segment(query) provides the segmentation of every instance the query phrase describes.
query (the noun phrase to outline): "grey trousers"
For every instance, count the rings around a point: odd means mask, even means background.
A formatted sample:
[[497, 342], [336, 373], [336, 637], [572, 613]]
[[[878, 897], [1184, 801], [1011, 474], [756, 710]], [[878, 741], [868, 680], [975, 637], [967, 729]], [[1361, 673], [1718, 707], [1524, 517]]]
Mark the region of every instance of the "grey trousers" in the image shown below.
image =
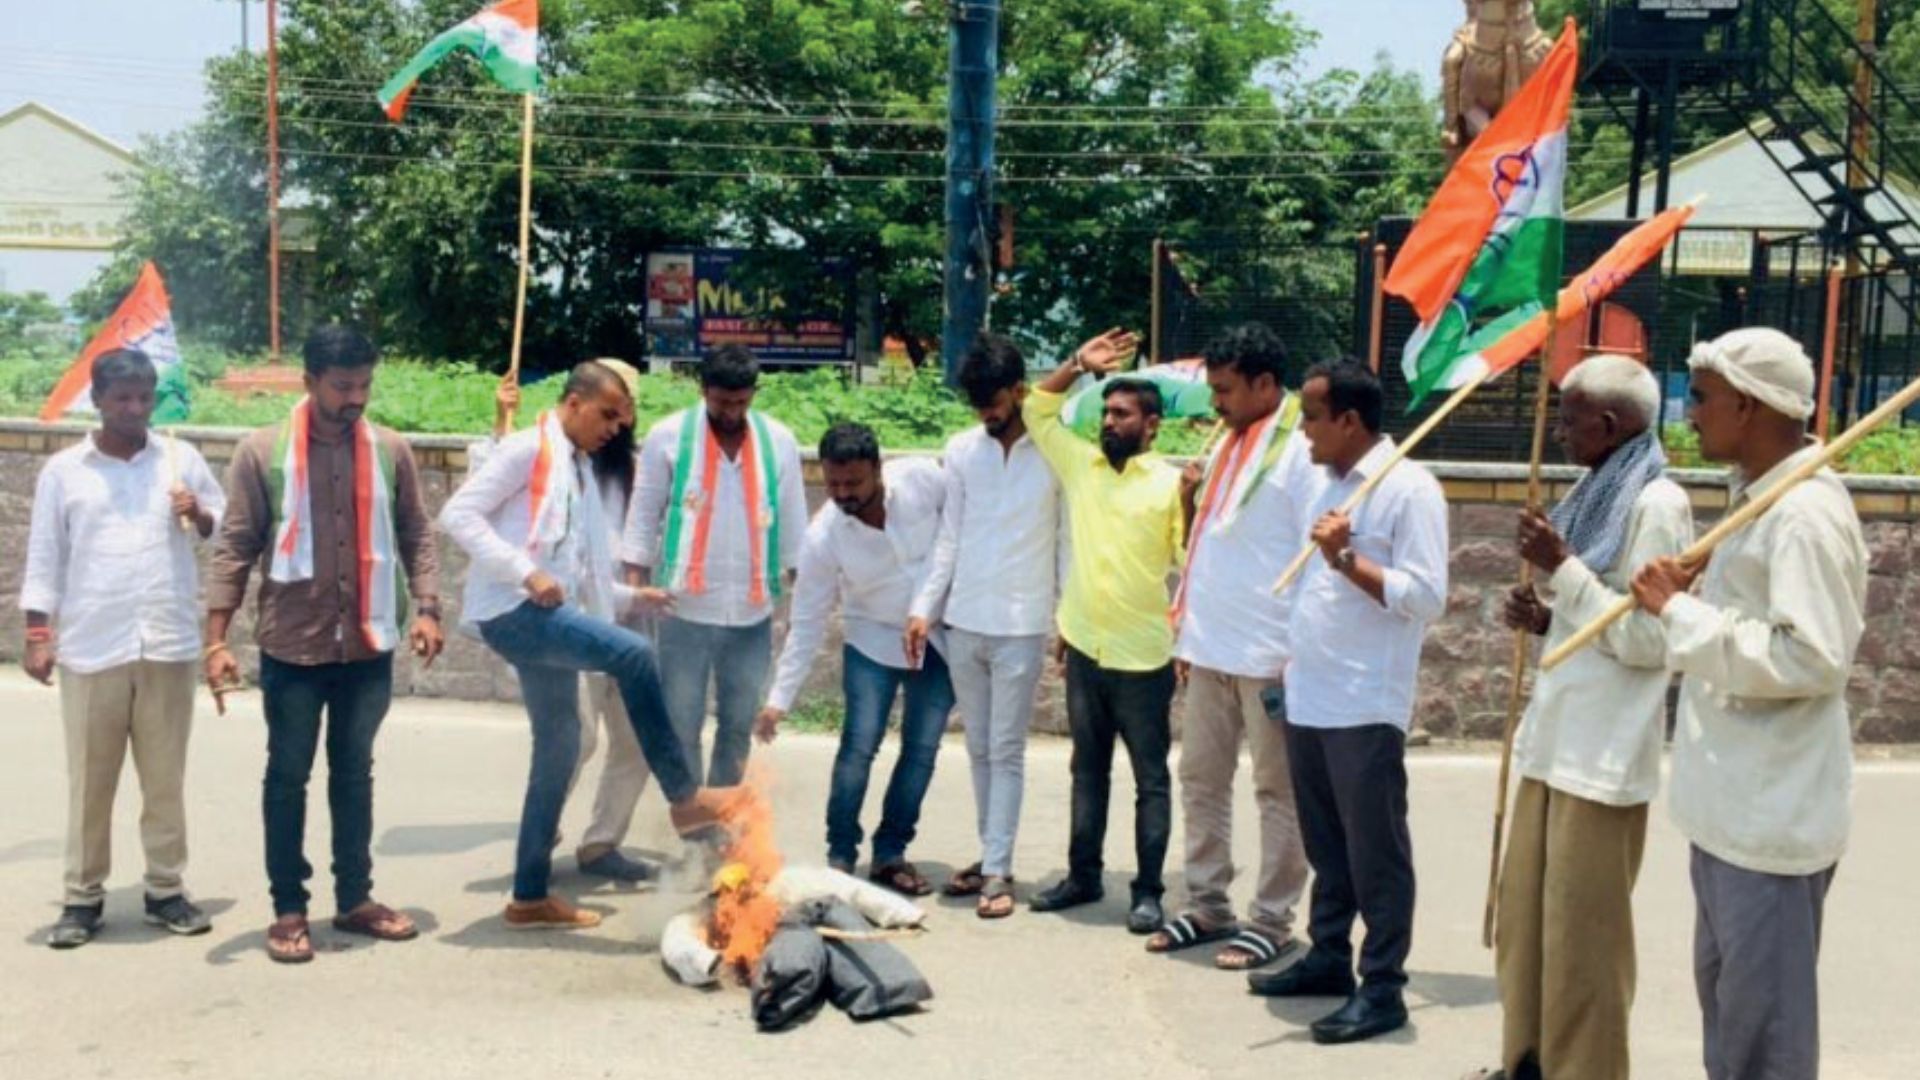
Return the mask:
[[989, 636], [949, 627], [947, 657], [955, 699], [963, 720], [975, 794], [983, 875], [1011, 877], [1013, 854], [1023, 797], [1025, 751], [1034, 707], [1035, 691], [1043, 666], [1046, 636]]
[[1695, 979], [1703, 1016], [1704, 1064], [1709, 1080], [1814, 1080], [1818, 1075], [1817, 962], [1824, 902], [1836, 868], [1800, 876], [1773, 875], [1738, 868], [1695, 847], [1691, 848], [1691, 877], [1696, 899]]

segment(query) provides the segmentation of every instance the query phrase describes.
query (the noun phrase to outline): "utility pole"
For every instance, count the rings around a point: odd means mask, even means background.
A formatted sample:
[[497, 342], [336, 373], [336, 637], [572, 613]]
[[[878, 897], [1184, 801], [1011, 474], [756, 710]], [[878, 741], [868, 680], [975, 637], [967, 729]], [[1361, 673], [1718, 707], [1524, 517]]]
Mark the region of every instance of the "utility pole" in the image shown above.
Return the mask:
[[943, 368], [948, 383], [955, 382], [963, 355], [986, 324], [992, 274], [990, 232], [992, 220], [991, 176], [993, 170], [999, 0], [950, 0], [949, 123], [946, 189], [947, 242], [942, 337]]
[[273, 362], [279, 362], [281, 349], [281, 301], [280, 246], [281, 242], [278, 107], [277, 0], [266, 0], [267, 64], [266, 107], [267, 147], [267, 190], [269, 309], [269, 354]]

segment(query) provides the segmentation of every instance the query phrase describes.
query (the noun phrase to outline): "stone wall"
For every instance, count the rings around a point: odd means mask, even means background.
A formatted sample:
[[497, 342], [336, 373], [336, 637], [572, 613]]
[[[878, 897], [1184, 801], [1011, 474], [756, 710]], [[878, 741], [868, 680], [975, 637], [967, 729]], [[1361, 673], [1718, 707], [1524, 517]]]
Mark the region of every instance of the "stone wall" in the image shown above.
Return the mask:
[[[1451, 503], [1451, 591], [1446, 616], [1431, 629], [1424, 654], [1416, 726], [1439, 738], [1497, 738], [1504, 719], [1510, 675], [1511, 638], [1499, 622], [1500, 605], [1518, 570], [1512, 539], [1515, 512], [1525, 499], [1524, 469], [1510, 466], [1433, 464]], [[1869, 623], [1849, 690], [1858, 739], [1863, 742], [1920, 742], [1920, 614], [1906, 615], [1909, 597], [1920, 603], [1920, 570], [1912, 554], [1920, 518], [1920, 481], [1903, 478], [1856, 478], [1851, 481], [1872, 552]], [[17, 604], [35, 478], [45, 457], [80, 437], [84, 428], [0, 419], [0, 565], [0, 660], [17, 661], [23, 623]], [[514, 700], [518, 694], [512, 673], [478, 642], [451, 631], [447, 651], [431, 669], [421, 669], [408, 657], [396, 664], [395, 682], [398, 693], [475, 700]], [[412, 439], [431, 512], [436, 512], [466, 471], [465, 439], [425, 436]], [[1676, 474], [1692, 496], [1701, 528], [1709, 527], [1727, 504], [1723, 480], [1712, 471]], [[198, 447], [217, 471], [223, 471], [240, 431], [186, 428], [180, 436]], [[839, 646], [831, 641], [819, 656], [806, 697], [837, 697]], [[1045, 732], [1066, 730], [1059, 681], [1047, 673], [1035, 725]], [[464, 557], [456, 547], [441, 544], [449, 628], [456, 622]], [[232, 638], [238, 647], [251, 640], [251, 612], [245, 611]], [[1564, 492], [1574, 475], [1566, 470], [1548, 470], [1556, 495]], [[822, 496], [809, 464], [809, 500], [817, 506]], [[243, 664], [252, 670], [252, 649], [241, 647]]]

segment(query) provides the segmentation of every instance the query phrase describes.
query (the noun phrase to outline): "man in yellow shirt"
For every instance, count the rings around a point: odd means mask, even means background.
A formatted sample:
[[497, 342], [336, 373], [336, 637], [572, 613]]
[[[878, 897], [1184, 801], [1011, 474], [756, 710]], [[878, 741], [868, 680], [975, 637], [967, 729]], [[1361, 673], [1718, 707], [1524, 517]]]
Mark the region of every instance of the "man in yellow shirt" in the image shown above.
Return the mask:
[[1127, 927], [1135, 934], [1149, 934], [1162, 924], [1162, 870], [1171, 830], [1170, 707], [1175, 687], [1167, 577], [1182, 561], [1184, 524], [1179, 471], [1150, 451], [1163, 408], [1156, 386], [1119, 377], [1105, 384], [1099, 448], [1070, 433], [1060, 420], [1067, 390], [1082, 371], [1104, 377], [1138, 349], [1135, 335], [1115, 330], [1085, 344], [1027, 397], [1022, 413], [1028, 432], [1058, 478], [1068, 509], [1073, 557], [1056, 622], [1066, 666], [1066, 698], [1073, 746], [1069, 875], [1032, 899], [1035, 912], [1058, 911], [1103, 899], [1102, 860], [1115, 738], [1126, 744], [1136, 784], [1135, 846], [1137, 866]]

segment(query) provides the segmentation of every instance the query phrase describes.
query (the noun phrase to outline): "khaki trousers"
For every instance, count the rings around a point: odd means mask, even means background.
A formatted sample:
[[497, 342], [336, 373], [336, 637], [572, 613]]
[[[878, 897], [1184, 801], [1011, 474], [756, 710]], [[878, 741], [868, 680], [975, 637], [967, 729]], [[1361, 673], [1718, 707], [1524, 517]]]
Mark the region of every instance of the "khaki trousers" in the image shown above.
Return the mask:
[[[1191, 912], [1214, 926], [1235, 920], [1234, 909], [1228, 891], [1235, 874], [1231, 850], [1233, 787], [1243, 737], [1251, 753], [1255, 802], [1260, 824], [1261, 865], [1248, 922], [1277, 942], [1286, 940], [1307, 882], [1308, 868], [1290, 771], [1279, 680], [1246, 678], [1194, 665], [1187, 678], [1179, 770], [1185, 834], [1185, 871]], [[1272, 699], [1280, 715], [1270, 714], [1262, 695]]]
[[113, 802], [129, 745], [142, 791], [141, 835], [147, 862], [145, 885], [147, 895], [161, 900], [182, 893], [187, 851], [183, 783], [193, 706], [195, 664], [138, 661], [89, 675], [61, 669], [59, 680], [69, 774], [69, 822], [66, 856], [64, 903], [71, 906], [101, 905], [109, 872]]
[[571, 783], [578, 784], [600, 741], [600, 733], [604, 728], [606, 749], [588, 825], [583, 834], [577, 853], [584, 862], [618, 848], [627, 836], [639, 801], [651, 776], [616, 683], [602, 674], [589, 673], [585, 677], [585, 691], [581, 696], [581, 748]]
[[1612, 806], [1564, 794], [1532, 779], [1522, 779], [1516, 799], [1500, 881], [1496, 928], [1496, 966], [1504, 1014], [1503, 1065], [1510, 1076], [1536, 1075], [1522, 1067], [1525, 1062], [1547, 1080], [1625, 1080], [1629, 1075], [1628, 1021], [1635, 989], [1636, 966], [1631, 897], [1644, 851], [1648, 806]]

